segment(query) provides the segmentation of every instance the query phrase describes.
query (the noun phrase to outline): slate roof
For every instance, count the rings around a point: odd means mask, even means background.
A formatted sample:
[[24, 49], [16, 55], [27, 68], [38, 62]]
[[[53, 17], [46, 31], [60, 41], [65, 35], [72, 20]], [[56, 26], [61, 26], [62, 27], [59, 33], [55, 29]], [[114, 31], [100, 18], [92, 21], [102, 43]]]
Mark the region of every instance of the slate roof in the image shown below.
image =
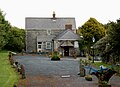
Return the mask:
[[53, 19], [54, 18], [43, 18], [39, 17], [41, 18], [35, 17], [26, 17], [25, 22], [25, 27], [27, 30], [36, 29], [36, 30], [43, 29], [65, 29], [65, 24], [72, 24], [72, 29], [76, 29], [76, 27], [75, 18], [73, 17], [61, 17]]
[[61, 44], [62, 47], [67, 46], [74, 46], [70, 41], [66, 41]]
[[56, 36], [52, 35], [46, 35], [48, 36], [44, 35], [42, 36], [37, 36], [37, 42], [41, 42], [52, 41], [52, 39]]
[[61, 33], [55, 38], [53, 39], [58, 40], [79, 40], [80, 38], [80, 36], [72, 31], [73, 30], [67, 29]]

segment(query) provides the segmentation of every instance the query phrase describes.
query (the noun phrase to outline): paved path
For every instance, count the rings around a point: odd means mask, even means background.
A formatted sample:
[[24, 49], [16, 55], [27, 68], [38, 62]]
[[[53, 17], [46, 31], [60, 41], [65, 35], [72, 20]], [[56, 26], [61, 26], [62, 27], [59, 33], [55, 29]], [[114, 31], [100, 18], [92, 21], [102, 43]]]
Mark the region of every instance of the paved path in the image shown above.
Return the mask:
[[[51, 61], [50, 58], [38, 56], [15, 56], [14, 59], [24, 65], [25, 67], [26, 74], [27, 78], [24, 80], [20, 80], [20, 82], [18, 86], [19, 87], [97, 87], [98, 84], [97, 79], [94, 75], [93, 77], [93, 81], [87, 81], [83, 78], [85, 77], [80, 77], [77, 75], [79, 71], [79, 60], [77, 59], [67, 58], [63, 58], [59, 61]], [[110, 81], [112, 86], [113, 87], [119, 87], [120, 85], [120, 78], [119, 78], [115, 76], [113, 78], [112, 77]], [[67, 78], [63, 78], [62, 76], [66, 76], [64, 75], [68, 75], [71, 77]]]

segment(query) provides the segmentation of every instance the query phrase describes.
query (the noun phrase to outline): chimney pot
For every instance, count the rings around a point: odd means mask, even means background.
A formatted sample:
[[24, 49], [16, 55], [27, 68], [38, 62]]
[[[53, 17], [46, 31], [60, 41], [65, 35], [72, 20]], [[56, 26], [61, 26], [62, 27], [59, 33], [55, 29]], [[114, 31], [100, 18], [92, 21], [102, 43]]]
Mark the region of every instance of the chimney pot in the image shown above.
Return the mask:
[[54, 10], [53, 13], [53, 18], [55, 18], [55, 14], [56, 15]]

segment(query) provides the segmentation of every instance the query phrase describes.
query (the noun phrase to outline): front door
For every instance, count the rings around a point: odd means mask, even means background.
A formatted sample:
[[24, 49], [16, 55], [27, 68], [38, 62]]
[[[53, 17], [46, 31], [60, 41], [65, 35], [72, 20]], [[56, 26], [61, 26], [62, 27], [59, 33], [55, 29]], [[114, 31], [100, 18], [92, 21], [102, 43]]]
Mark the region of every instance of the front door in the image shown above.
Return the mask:
[[69, 56], [69, 47], [65, 46], [67, 47], [64, 47], [64, 56]]

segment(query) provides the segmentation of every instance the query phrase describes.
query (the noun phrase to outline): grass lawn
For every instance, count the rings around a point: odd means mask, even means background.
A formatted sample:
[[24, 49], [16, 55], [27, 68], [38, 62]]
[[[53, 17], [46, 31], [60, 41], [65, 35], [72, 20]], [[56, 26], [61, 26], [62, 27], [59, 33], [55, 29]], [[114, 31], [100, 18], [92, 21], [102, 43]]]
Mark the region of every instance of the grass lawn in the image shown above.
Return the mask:
[[19, 77], [15, 71], [14, 67], [13, 69], [9, 62], [8, 57], [8, 52], [6, 51], [0, 51], [0, 87], [13, 87], [13, 85], [17, 83], [19, 78]]
[[107, 64], [106, 64], [102, 62], [93, 62], [95, 63], [91, 63], [94, 67], [98, 68], [102, 65], [108, 67], [112, 66]]

